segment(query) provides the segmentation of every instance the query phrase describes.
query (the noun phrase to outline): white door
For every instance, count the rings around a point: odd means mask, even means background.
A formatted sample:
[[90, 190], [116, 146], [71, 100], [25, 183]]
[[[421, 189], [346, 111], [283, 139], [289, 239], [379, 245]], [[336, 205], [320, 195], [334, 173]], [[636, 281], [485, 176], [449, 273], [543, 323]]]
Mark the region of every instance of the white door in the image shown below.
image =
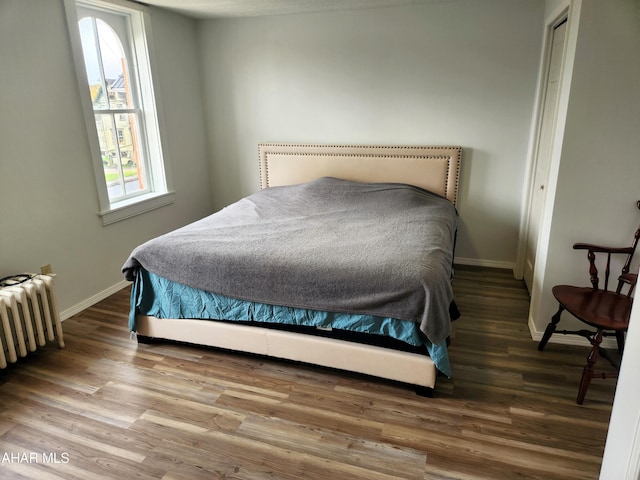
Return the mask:
[[553, 29], [552, 33], [550, 54], [548, 58], [547, 77], [545, 84], [543, 105], [541, 111], [540, 127], [537, 142], [533, 183], [528, 221], [524, 267], [523, 274], [526, 285], [530, 293], [532, 290], [536, 251], [545, 196], [548, 173], [557, 113], [557, 104], [562, 63], [566, 28], [566, 19]]

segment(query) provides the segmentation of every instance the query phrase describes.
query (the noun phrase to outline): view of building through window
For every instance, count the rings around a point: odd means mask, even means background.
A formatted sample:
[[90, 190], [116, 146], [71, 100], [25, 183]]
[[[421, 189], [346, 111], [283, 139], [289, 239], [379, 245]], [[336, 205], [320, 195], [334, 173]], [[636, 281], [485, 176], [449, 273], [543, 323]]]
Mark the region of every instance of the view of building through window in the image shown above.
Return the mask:
[[80, 34], [99, 143], [102, 163], [110, 201], [114, 202], [148, 190], [145, 174], [145, 163], [140, 141], [139, 110], [128, 74], [127, 57], [122, 43], [113, 29], [103, 20], [92, 17], [84, 17], [79, 22]]

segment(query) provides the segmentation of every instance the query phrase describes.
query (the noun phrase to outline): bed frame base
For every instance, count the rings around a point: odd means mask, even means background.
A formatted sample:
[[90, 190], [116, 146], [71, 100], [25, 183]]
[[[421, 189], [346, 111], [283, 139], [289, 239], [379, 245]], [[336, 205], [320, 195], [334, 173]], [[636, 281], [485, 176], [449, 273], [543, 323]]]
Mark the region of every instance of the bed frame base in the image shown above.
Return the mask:
[[435, 386], [436, 370], [433, 360], [425, 355], [406, 352], [319, 336], [303, 335], [283, 330], [277, 330], [234, 323], [185, 319], [158, 319], [152, 316], [136, 315], [136, 332], [141, 343], [149, 343], [159, 339], [166, 339], [289, 360], [368, 375], [413, 385], [419, 395], [431, 397]]

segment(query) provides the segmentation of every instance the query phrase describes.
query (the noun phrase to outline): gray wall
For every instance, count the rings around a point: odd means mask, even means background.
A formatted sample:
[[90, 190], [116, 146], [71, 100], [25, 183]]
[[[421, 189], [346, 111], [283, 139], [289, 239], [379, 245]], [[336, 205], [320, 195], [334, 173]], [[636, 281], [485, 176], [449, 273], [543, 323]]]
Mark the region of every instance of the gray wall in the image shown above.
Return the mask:
[[159, 10], [153, 10], [152, 26], [158, 58], [159, 93], [165, 115], [167, 141], [177, 198], [174, 204], [134, 218], [104, 227], [97, 213], [99, 209], [94, 178], [67, 31], [67, 25], [62, 0], [2, 0], [0, 6], [0, 146], [0, 277], [23, 271], [38, 272], [41, 265], [51, 263], [57, 275], [56, 287], [60, 309], [69, 313], [122, 281], [120, 267], [134, 246], [148, 239], [211, 213], [211, 200], [198, 66], [195, 21]]
[[459, 261], [509, 267], [515, 262], [523, 182], [541, 46], [544, 1], [464, 0], [409, 6], [314, 14], [203, 21], [198, 25], [210, 154], [212, 158], [211, 181], [216, 208], [258, 189], [257, 148], [258, 142], [308, 142], [346, 144], [400, 144], [461, 145], [464, 151], [459, 208], [461, 222], [457, 252]]

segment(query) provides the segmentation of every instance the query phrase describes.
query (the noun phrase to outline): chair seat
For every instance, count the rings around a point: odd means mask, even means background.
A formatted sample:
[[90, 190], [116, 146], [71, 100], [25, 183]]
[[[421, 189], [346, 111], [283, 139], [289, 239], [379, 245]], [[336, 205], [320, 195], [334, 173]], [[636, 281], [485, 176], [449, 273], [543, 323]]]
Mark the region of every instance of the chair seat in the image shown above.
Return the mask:
[[613, 292], [566, 285], [553, 286], [552, 292], [559, 303], [574, 316], [595, 328], [600, 328], [608, 330], [625, 331], [628, 327], [631, 308], [633, 299], [624, 295], [617, 294]]

